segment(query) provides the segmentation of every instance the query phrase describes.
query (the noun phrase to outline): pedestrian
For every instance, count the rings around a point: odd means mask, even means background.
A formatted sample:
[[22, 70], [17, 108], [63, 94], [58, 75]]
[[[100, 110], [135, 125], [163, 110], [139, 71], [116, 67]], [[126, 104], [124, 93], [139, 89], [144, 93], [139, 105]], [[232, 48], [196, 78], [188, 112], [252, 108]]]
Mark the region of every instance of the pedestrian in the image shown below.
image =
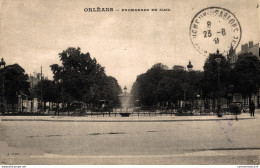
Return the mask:
[[253, 103], [253, 99], [250, 104], [250, 116], [254, 116], [255, 106], [254, 101]]

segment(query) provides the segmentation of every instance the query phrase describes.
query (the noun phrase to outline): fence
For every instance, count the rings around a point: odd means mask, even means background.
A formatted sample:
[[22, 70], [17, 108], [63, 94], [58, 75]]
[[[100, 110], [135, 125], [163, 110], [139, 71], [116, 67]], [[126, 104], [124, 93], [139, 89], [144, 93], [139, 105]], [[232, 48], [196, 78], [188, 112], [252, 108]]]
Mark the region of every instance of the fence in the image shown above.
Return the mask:
[[[177, 108], [172, 109], [160, 108], [147, 107], [137, 108], [132, 108], [126, 109], [116, 108], [110, 111], [99, 111], [97, 112], [89, 110], [78, 109], [74, 111], [64, 111], [60, 110], [50, 111], [49, 110], [45, 111], [39, 111], [41, 110], [33, 111], [28, 111], [25, 109], [19, 109], [16, 104], [15, 106], [8, 105], [4, 114], [2, 111], [2, 115], [49, 115], [70, 116], [95, 116], [99, 117], [112, 116], [120, 116], [120, 113], [129, 113], [131, 117], [132, 116], [138, 116], [136, 117], [146, 116], [172, 116], [174, 115], [178, 116], [205, 115], [217, 115], [217, 109], [209, 108], [208, 109], [202, 108], [189, 108], [191, 109]], [[227, 115], [240, 113], [240, 111], [233, 111], [229, 108], [222, 108], [221, 110], [222, 114]], [[243, 111], [246, 112], [248, 111]]]

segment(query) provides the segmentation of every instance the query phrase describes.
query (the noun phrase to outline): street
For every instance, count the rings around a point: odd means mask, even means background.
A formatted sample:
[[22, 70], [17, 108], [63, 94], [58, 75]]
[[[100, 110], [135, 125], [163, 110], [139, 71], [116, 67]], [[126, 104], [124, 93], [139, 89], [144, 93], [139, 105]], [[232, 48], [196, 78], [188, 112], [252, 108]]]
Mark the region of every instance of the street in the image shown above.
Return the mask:
[[255, 119], [247, 120], [190, 121], [170, 122], [70, 122], [66, 121], [62, 122], [30, 121], [0, 121], [0, 128], [1, 133], [0, 142], [6, 142], [12, 151], [24, 149], [28, 149], [43, 152], [39, 154], [32, 152], [31, 156], [18, 152], [15, 156], [7, 150], [3, 151], [0, 150], [2, 164], [259, 164], [260, 148], [259, 141], [260, 129], [260, 119], [256, 117]]

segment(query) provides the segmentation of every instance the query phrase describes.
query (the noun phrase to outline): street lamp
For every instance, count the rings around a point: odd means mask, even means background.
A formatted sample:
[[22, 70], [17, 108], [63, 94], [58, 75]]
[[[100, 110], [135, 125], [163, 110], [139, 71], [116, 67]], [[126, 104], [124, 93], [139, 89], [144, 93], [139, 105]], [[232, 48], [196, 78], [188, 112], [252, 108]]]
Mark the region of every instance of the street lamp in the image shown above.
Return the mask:
[[189, 72], [192, 71], [193, 65], [192, 66], [191, 61], [189, 61], [189, 64], [187, 66]]
[[127, 88], [125, 85], [124, 90], [124, 94], [123, 103], [122, 104], [123, 108], [125, 108], [126, 113], [127, 111], [127, 107], [128, 109], [127, 102]]
[[[186, 71], [186, 67], [185, 70], [185, 82], [183, 88], [184, 94], [183, 98], [184, 96], [184, 105], [183, 103], [185, 111], [186, 111], [186, 93], [188, 82]], [[189, 60], [189, 64], [187, 66], [189, 72], [189, 74], [191, 70], [192, 71], [193, 66]]]
[[[217, 73], [218, 77], [218, 99], [217, 103], [218, 101], [217, 105], [218, 103], [217, 108], [217, 113], [218, 117], [222, 117], [222, 114], [220, 110], [221, 109], [221, 105], [220, 102], [221, 104], [220, 95], [220, 76], [219, 71], [220, 67], [219, 69], [220, 66], [219, 65], [221, 61], [221, 58], [219, 57], [217, 58], [215, 58], [215, 60], [217, 63], [218, 68], [217, 66], [218, 75]], [[219, 51], [218, 49], [217, 52], [217, 56], [220, 56]]]
[[0, 64], [0, 69], [4, 69], [6, 64], [3, 58], [2, 57]]
[[192, 72], [193, 65], [192, 65], [190, 60], [189, 59], [189, 64], [187, 66], [189, 75], [188, 73], [188, 81], [189, 83], [190, 75], [191, 70]]
[[1, 109], [2, 115], [5, 111], [5, 105], [4, 107], [5, 100], [4, 91], [5, 93], [4, 86], [4, 71], [3, 71], [5, 67], [6, 64], [3, 58], [2, 58], [0, 62], [0, 68], [2, 71], [2, 98], [1, 105]]

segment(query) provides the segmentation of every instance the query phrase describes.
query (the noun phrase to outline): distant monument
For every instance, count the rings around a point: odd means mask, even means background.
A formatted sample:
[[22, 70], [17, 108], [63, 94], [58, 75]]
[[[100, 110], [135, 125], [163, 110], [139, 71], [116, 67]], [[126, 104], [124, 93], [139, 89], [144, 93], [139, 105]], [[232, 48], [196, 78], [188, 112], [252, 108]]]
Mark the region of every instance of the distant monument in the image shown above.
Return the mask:
[[131, 94], [127, 92], [127, 88], [125, 85], [124, 90], [124, 92], [119, 95], [118, 94], [121, 104], [121, 108], [127, 111], [127, 109], [131, 106], [132, 102], [131, 104], [132, 95]]

